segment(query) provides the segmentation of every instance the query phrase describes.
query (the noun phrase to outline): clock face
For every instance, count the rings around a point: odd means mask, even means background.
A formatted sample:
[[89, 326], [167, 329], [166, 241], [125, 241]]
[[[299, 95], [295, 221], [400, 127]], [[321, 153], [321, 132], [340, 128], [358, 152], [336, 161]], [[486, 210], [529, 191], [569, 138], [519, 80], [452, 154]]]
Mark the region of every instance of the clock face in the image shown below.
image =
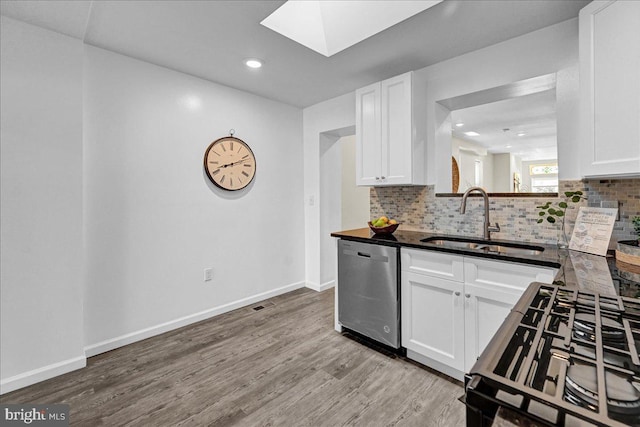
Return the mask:
[[253, 180], [256, 170], [256, 163], [254, 155], [252, 151], [246, 143], [239, 139], [234, 137], [225, 137], [217, 140], [210, 144], [205, 153], [204, 160], [204, 167], [210, 180], [217, 186], [225, 190], [233, 191], [243, 189]]

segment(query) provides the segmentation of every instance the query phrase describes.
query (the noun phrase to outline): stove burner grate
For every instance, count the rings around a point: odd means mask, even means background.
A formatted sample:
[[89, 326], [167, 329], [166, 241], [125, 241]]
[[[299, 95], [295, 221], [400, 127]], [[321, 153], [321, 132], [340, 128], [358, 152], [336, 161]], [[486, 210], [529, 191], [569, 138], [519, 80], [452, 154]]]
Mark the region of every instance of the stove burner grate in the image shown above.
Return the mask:
[[[480, 395], [485, 393], [499, 405], [507, 406], [540, 422], [541, 415], [531, 408], [530, 402], [536, 400], [557, 411], [555, 418], [544, 418], [542, 424], [551, 426], [564, 425], [566, 417], [577, 417], [600, 426], [640, 426], [640, 320], [635, 313], [626, 314], [627, 303], [640, 304], [625, 297], [603, 297], [596, 294], [549, 285], [538, 284], [529, 288], [513, 310], [493, 342], [495, 348], [487, 348], [472, 370], [471, 379], [467, 391], [472, 406], [482, 408]], [[511, 394], [523, 396], [520, 404], [504, 401], [495, 394], [497, 390], [504, 390]]]

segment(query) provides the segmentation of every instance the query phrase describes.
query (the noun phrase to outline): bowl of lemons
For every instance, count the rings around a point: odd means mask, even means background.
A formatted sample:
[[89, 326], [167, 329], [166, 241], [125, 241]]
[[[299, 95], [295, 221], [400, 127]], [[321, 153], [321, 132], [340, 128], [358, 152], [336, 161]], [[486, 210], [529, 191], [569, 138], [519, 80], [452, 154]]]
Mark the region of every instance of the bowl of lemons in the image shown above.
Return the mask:
[[396, 230], [400, 224], [394, 219], [390, 219], [384, 215], [380, 217], [368, 222], [370, 229], [376, 234], [391, 234], [396, 231]]

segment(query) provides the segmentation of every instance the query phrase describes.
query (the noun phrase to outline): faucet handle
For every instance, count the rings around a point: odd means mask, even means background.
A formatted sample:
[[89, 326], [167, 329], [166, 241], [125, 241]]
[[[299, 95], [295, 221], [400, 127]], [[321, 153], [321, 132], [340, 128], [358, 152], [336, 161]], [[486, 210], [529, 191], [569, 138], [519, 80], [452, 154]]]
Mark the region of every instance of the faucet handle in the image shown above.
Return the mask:
[[495, 226], [489, 226], [488, 229], [491, 232], [500, 232], [501, 230], [499, 225], [496, 221]]

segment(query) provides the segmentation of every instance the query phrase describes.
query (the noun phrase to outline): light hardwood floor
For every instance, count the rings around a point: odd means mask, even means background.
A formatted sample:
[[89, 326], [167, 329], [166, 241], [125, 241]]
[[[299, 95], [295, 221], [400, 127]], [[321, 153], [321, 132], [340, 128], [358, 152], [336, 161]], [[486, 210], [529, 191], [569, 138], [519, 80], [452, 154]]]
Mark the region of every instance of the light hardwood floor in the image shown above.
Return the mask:
[[[333, 290], [318, 293], [304, 288], [220, 316], [90, 358], [86, 368], [1, 396], [0, 403], [65, 403], [71, 406], [71, 425], [88, 426], [232, 426], [382, 426], [401, 425], [424, 426], [464, 426], [465, 406], [456, 399], [464, 393], [461, 384], [401, 358], [390, 358], [333, 331]], [[260, 311], [252, 310], [259, 305], [265, 306]]]

